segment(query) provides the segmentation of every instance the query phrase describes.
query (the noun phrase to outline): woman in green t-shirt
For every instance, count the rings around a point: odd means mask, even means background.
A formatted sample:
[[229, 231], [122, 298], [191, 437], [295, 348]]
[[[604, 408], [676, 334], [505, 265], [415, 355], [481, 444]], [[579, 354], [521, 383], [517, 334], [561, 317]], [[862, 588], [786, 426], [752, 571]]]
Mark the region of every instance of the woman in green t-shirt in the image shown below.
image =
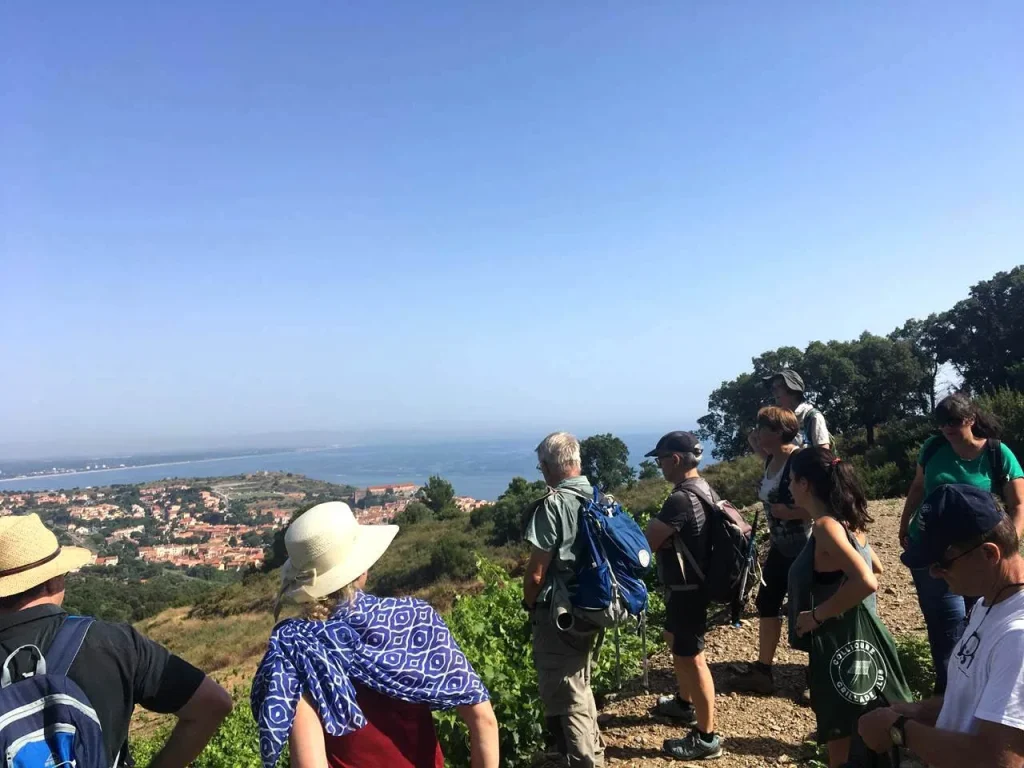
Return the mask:
[[[1001, 428], [994, 416], [980, 410], [963, 394], [953, 394], [942, 400], [935, 409], [935, 418], [941, 433], [927, 440], [920, 450], [916, 475], [907, 495], [900, 526], [900, 542], [905, 549], [909, 541], [917, 539], [917, 512], [922, 500], [937, 487], [946, 484], [968, 484], [994, 493], [1002, 499], [1020, 534], [1024, 531], [1024, 472], [1012, 451], [998, 440]], [[975, 600], [950, 593], [946, 580], [933, 578], [927, 569], [912, 570], [922, 612], [925, 618], [936, 672], [936, 693], [945, 691], [947, 666], [950, 655], [963, 630], [967, 608]]]

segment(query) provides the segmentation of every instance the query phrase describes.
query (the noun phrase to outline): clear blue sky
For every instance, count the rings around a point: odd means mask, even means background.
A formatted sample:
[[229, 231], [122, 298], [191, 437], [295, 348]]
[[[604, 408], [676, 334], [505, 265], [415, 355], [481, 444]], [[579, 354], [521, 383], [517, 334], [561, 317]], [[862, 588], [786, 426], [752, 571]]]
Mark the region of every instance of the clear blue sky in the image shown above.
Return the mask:
[[364, 434], [401, 425], [439, 434], [666, 428], [694, 423], [714, 386], [746, 369], [753, 354], [785, 344], [889, 331], [905, 319], [949, 307], [977, 281], [1024, 260], [1024, 4], [1017, 2], [796, 3], [712, 2], [591, 3], [364, 2], [7, 3], [0, 10], [0, 308], [3, 372], [0, 443], [91, 450], [113, 445], [161, 447], [179, 440], [319, 428]]

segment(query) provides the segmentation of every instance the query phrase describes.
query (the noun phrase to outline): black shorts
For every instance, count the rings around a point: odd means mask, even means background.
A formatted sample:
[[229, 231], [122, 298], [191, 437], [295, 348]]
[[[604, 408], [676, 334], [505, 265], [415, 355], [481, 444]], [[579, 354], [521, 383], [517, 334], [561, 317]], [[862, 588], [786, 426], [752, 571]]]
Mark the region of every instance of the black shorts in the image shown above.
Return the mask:
[[701, 590], [675, 591], [670, 593], [666, 606], [666, 615], [665, 630], [673, 635], [672, 654], [679, 657], [692, 657], [701, 653], [705, 646], [705, 635], [707, 631], [707, 624], [709, 600]]
[[755, 600], [759, 618], [779, 618], [783, 616], [782, 609], [788, 590], [788, 577], [790, 568], [795, 559], [782, 555], [773, 545], [770, 549], [763, 566], [762, 574], [764, 582], [760, 588]]

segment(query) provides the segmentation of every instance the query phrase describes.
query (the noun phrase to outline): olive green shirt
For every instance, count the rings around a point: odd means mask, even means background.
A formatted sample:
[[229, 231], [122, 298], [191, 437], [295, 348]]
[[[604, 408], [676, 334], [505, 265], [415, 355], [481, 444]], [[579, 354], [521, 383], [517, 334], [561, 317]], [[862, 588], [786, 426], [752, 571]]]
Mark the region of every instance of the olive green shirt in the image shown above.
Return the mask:
[[545, 580], [537, 599], [538, 605], [548, 602], [556, 579], [571, 595], [575, 589], [575, 567], [578, 550], [577, 537], [581, 506], [583, 501], [577, 493], [592, 497], [594, 490], [586, 477], [580, 476], [563, 481], [539, 502], [530, 519], [524, 538], [539, 549], [552, 554], [552, 559], [545, 576]]

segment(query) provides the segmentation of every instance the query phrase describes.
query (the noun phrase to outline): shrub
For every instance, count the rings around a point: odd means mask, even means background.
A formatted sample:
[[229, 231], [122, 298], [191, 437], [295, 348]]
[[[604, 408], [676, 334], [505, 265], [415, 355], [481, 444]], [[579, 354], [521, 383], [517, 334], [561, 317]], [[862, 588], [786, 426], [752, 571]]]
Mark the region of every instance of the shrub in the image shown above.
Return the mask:
[[394, 522], [401, 526], [409, 526], [418, 524], [433, 518], [434, 514], [433, 510], [425, 504], [419, 501], [411, 501], [395, 518]]
[[916, 700], [924, 700], [932, 697], [935, 679], [933, 662], [927, 638], [919, 635], [906, 635], [895, 638], [900, 664], [913, 694]]
[[470, 525], [475, 528], [485, 527], [493, 523], [495, 518], [495, 505], [491, 504], [486, 504], [472, 510], [470, 514]]
[[[259, 737], [258, 728], [250, 710], [247, 690], [237, 689], [233, 692], [236, 706], [225, 720], [202, 752], [190, 765], [194, 768], [263, 768], [259, 750]], [[131, 740], [131, 752], [137, 768], [147, 768], [166, 740], [170, 731], [166, 729], [150, 737]], [[287, 768], [290, 764], [288, 750], [286, 746], [278, 763], [278, 768]]]
[[999, 419], [1003, 427], [1003, 440], [1013, 451], [1018, 458], [1024, 457], [1024, 392], [1010, 389], [1000, 389], [993, 394], [980, 396], [976, 401], [979, 408], [992, 413]]
[[[499, 727], [499, 739], [503, 765], [512, 767], [529, 765], [535, 752], [543, 746], [543, 711], [538, 697], [536, 675], [531, 653], [531, 633], [527, 617], [520, 606], [523, 594], [520, 581], [492, 563], [481, 561], [478, 568], [485, 585], [480, 594], [458, 598], [446, 620], [455, 638], [490, 691]], [[439, 738], [448, 763], [458, 766], [469, 765], [468, 735], [455, 712], [435, 713]], [[611, 632], [594, 666], [593, 687], [597, 694], [612, 689], [615, 683], [615, 655]], [[642, 663], [641, 642], [635, 634], [623, 629], [620, 633], [622, 672], [625, 679], [639, 672]], [[648, 629], [649, 654], [660, 640], [660, 633]]]
[[437, 580], [447, 578], [457, 581], [467, 580], [475, 576], [477, 569], [476, 556], [473, 552], [473, 542], [467, 537], [454, 534], [447, 534], [441, 538], [433, 545], [430, 558], [429, 573], [430, 580]]
[[748, 455], [737, 459], [717, 463], [701, 470], [702, 475], [721, 497], [729, 500], [735, 505], [741, 507], [756, 503], [757, 499], [756, 487], [763, 477], [764, 463], [757, 455]]
[[863, 456], [856, 456], [849, 460], [858, 472], [866, 497], [872, 500], [899, 497], [904, 495], [912, 479], [893, 462], [886, 463], [880, 466], [870, 466]]

